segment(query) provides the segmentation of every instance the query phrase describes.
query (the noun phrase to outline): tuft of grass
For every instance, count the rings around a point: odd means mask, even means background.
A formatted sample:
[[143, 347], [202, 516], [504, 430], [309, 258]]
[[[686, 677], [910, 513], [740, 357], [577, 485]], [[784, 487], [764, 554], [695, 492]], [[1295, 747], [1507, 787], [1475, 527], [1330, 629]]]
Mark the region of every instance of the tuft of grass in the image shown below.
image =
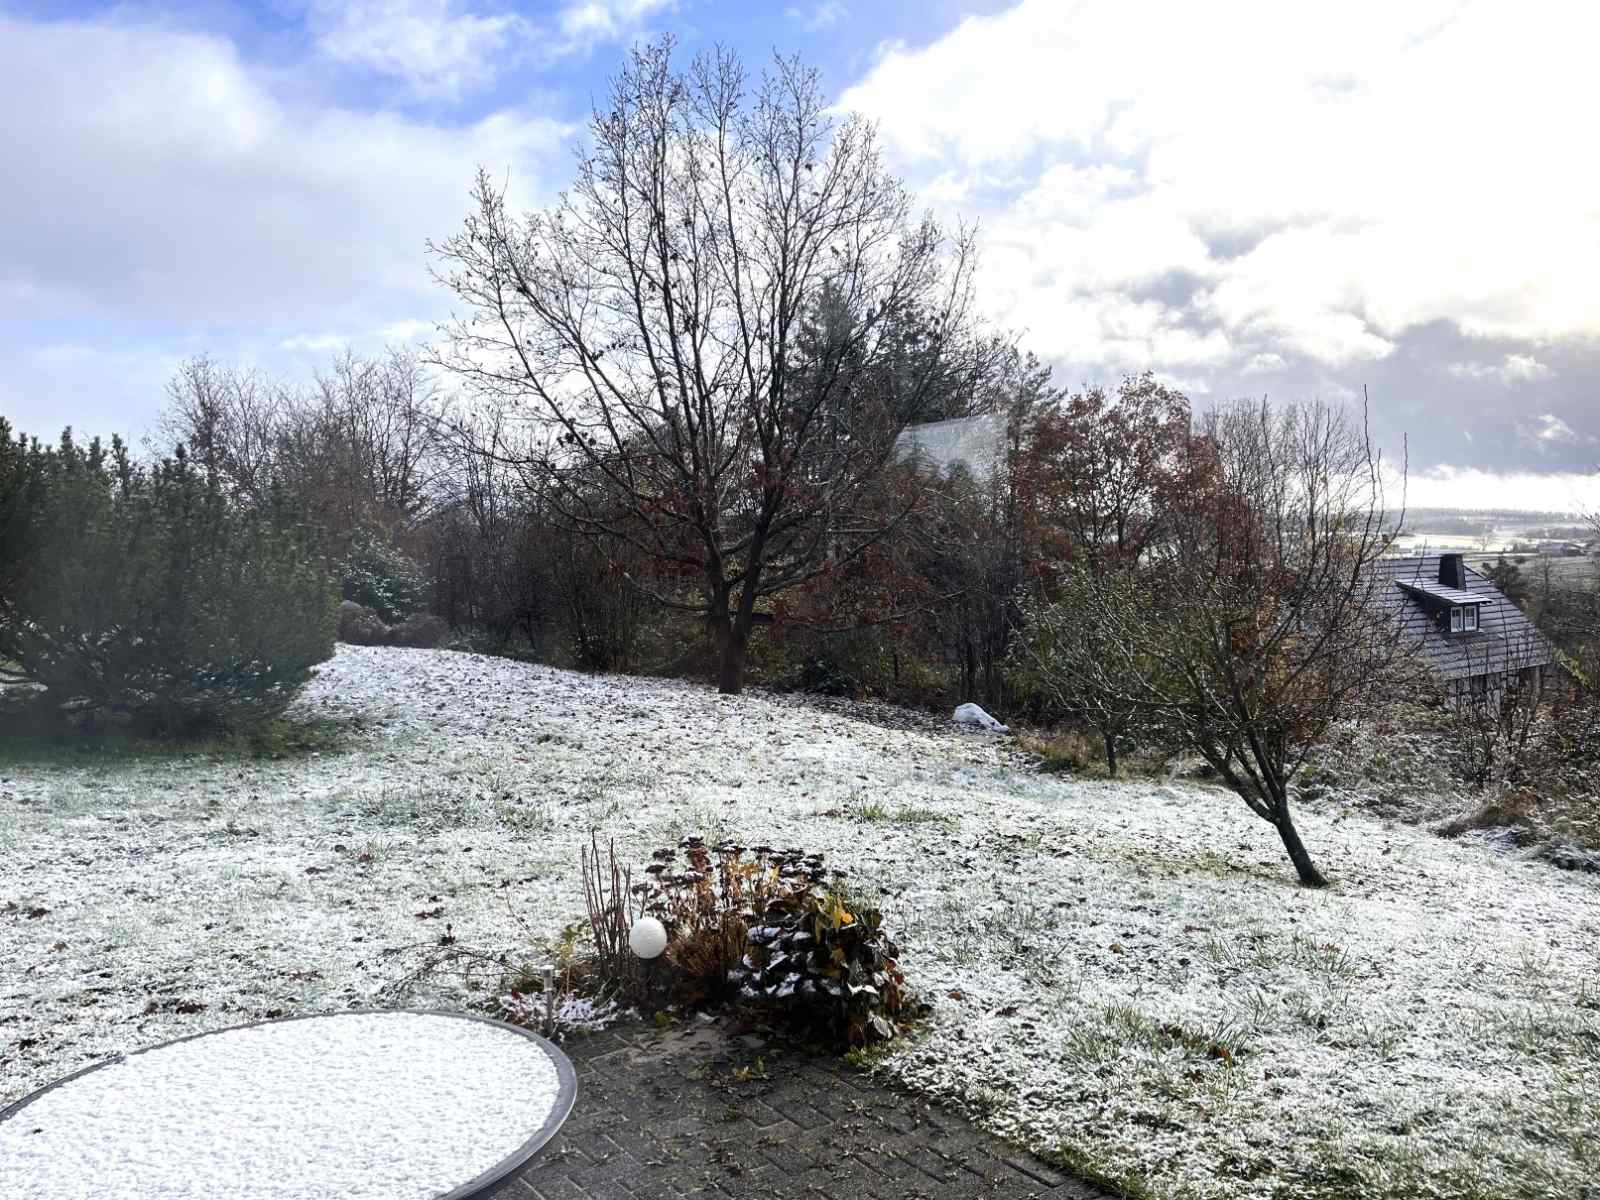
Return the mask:
[[909, 805], [890, 806], [877, 798], [867, 799], [866, 788], [855, 788], [843, 809], [831, 814], [845, 817], [858, 823], [906, 826], [953, 824], [953, 819], [948, 815], [930, 807]]
[[1111, 1160], [1074, 1145], [1064, 1143], [1037, 1154], [1041, 1160], [1073, 1177], [1097, 1187], [1120, 1200], [1154, 1200], [1156, 1194], [1142, 1177], [1131, 1171], [1121, 1169]]
[[1095, 769], [1104, 770], [1103, 749], [1091, 738], [1079, 730], [1063, 729], [1048, 733], [1022, 732], [1017, 735], [1017, 744], [1025, 752], [1040, 759], [1038, 768], [1041, 773], [1082, 773]]

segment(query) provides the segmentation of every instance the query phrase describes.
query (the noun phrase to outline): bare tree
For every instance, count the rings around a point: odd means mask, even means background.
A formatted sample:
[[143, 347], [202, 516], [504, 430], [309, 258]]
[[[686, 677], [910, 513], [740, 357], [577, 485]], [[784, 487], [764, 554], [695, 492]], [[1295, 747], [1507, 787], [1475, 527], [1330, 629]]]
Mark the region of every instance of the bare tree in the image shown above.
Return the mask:
[[1302, 883], [1325, 884], [1291, 819], [1290, 784], [1308, 754], [1332, 723], [1382, 686], [1401, 656], [1400, 629], [1385, 607], [1382, 581], [1371, 567], [1385, 545], [1381, 464], [1361, 421], [1323, 404], [1274, 408], [1265, 403], [1214, 410], [1188, 451], [1198, 459], [1187, 494], [1166, 516], [1167, 536], [1150, 546], [1130, 581], [1111, 573], [1076, 591], [1073, 618], [1094, 626], [1093, 654], [1078, 656], [1076, 690], [1100, 694], [1109, 712], [1160, 728], [1196, 750], [1255, 814], [1275, 827]]
[[1448, 717], [1456, 745], [1462, 750], [1470, 784], [1479, 790], [1495, 782], [1518, 784], [1525, 773], [1531, 738], [1538, 725], [1546, 696], [1544, 667], [1520, 665], [1538, 661], [1543, 655], [1542, 639], [1529, 627], [1502, 644], [1491, 645], [1472, 657], [1480, 673], [1445, 684], [1439, 698]]
[[203, 355], [184, 362], [167, 386], [168, 403], [156, 425], [163, 444], [153, 448], [159, 453], [169, 453], [173, 446], [184, 445], [195, 462], [239, 499], [256, 505], [264, 501], [271, 487], [282, 423], [297, 400], [286, 386], [257, 369], [226, 367]]
[[319, 522], [339, 541], [357, 530], [378, 528], [389, 534], [415, 520], [428, 504], [439, 461], [436, 452], [438, 422], [447, 405], [426, 376], [420, 359], [409, 349], [392, 348], [381, 358], [359, 358], [349, 351], [335, 359], [329, 371], [319, 375], [314, 391], [288, 407], [280, 423], [277, 450], [278, 475], [293, 492], [309, 502]]
[[550, 501], [576, 530], [647, 555], [656, 570], [633, 581], [661, 604], [703, 615], [719, 642], [721, 691], [738, 692], [759, 602], [863, 553], [894, 523], [860, 519], [900, 431], [939, 390], [966, 387], [984, 358], [970, 328], [972, 241], [964, 231], [950, 236], [929, 218], [915, 219], [906, 189], [884, 169], [870, 124], [831, 117], [816, 72], [779, 59], [752, 91], [738, 60], [721, 50], [675, 72], [668, 38], [636, 52], [595, 114], [573, 186], [552, 207], [517, 218], [489, 178], [480, 172], [466, 226], [435, 250], [443, 279], [466, 308], [440, 361], [490, 396], [526, 401], [560, 436], [544, 463]]
[[[1021, 632], [1012, 653], [1025, 680], [1055, 711], [1081, 720], [1101, 736], [1109, 776], [1118, 775], [1118, 744], [1147, 731], [1151, 708], [1123, 673], [1140, 650], [1140, 643], [1126, 640], [1129, 622], [1099, 619], [1106, 613], [1130, 614], [1137, 602], [1135, 576], [1129, 571], [1097, 572], [1085, 564], [1066, 570], [1053, 588], [1050, 603], [1037, 599], [1025, 607]], [[1147, 657], [1136, 668], [1142, 674], [1150, 673], [1154, 664]]]
[[414, 519], [429, 502], [439, 461], [436, 452], [438, 420], [447, 408], [413, 351], [392, 347], [380, 358], [361, 358], [347, 351], [319, 376], [314, 390], [297, 389], [256, 369], [221, 366], [204, 355], [185, 362], [168, 386], [168, 404], [156, 426], [165, 446], [183, 445], [194, 460], [238, 499], [253, 504], [265, 503], [276, 486], [300, 500], [323, 527], [341, 539], [361, 527], [383, 527], [387, 532]]

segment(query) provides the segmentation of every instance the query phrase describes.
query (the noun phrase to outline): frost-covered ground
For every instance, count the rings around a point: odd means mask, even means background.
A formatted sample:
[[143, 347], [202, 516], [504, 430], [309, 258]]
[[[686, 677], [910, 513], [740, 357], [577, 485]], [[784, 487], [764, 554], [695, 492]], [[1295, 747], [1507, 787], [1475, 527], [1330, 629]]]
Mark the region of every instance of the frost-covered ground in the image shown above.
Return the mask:
[[[998, 738], [874, 725], [774, 697], [723, 698], [688, 684], [573, 674], [464, 654], [341, 647], [299, 706], [308, 715], [365, 717], [352, 750], [274, 763], [195, 759], [0, 769], [0, 1104], [104, 1055], [251, 1018], [383, 1002], [448, 926], [460, 946], [521, 956], [581, 915], [577, 848], [596, 829], [636, 860], [694, 830], [826, 851], [899, 925], [910, 981], [935, 1007], [925, 1034], [883, 1061], [880, 1068], [1042, 1151], [1059, 1150], [1110, 1174], [1134, 1172], [1165, 1196], [1583, 1195], [1600, 1165], [1600, 881], [1326, 805], [1302, 813], [1304, 836], [1337, 886], [1319, 894], [1297, 888], [1272, 831], [1223, 793], [1184, 785], [1087, 783], [1029, 773]], [[411, 1003], [475, 1001], [457, 973], [429, 978]]]

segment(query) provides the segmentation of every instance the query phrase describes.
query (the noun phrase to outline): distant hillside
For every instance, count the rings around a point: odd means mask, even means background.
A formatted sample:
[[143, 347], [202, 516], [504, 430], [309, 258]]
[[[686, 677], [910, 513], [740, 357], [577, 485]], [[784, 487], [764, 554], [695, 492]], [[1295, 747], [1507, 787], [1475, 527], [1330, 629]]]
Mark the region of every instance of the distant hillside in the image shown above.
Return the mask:
[[1562, 538], [1580, 538], [1593, 535], [1593, 529], [1569, 512], [1489, 509], [1416, 508], [1406, 510], [1404, 524], [1406, 532], [1469, 536], [1490, 532], [1513, 533], [1531, 537]]

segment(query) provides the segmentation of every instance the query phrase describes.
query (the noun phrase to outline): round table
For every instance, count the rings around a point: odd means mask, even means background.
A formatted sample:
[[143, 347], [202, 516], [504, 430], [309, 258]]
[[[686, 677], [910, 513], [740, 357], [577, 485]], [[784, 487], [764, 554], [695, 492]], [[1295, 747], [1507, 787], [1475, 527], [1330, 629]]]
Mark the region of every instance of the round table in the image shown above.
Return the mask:
[[0, 1112], [0, 1195], [10, 1200], [62, 1200], [89, 1194], [107, 1200], [331, 1200], [465, 1200], [483, 1195], [526, 1164], [563, 1124], [577, 1095], [569, 1059], [549, 1041], [516, 1026], [456, 1012], [397, 1010], [341, 1012], [258, 1022], [178, 1039], [95, 1065], [50, 1084]]

